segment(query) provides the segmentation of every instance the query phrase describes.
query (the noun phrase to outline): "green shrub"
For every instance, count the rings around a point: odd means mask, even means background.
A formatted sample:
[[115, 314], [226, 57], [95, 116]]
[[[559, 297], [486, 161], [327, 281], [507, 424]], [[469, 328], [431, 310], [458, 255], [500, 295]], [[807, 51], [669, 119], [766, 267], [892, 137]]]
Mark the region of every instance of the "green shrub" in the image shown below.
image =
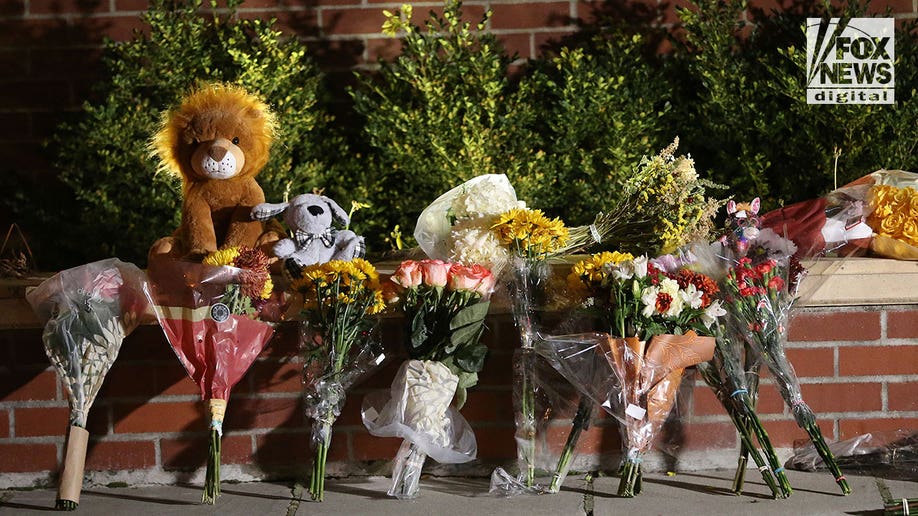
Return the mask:
[[765, 208], [824, 195], [835, 186], [835, 163], [837, 155], [838, 186], [880, 168], [918, 169], [918, 156], [913, 152], [918, 133], [914, 120], [918, 114], [918, 98], [914, 95], [918, 82], [918, 53], [913, 24], [896, 32], [896, 105], [811, 105], [806, 102], [805, 18], [810, 17], [863, 17], [866, 6], [853, 2], [839, 8], [828, 8], [815, 2], [793, 10], [774, 13], [753, 25], [739, 20], [746, 5], [743, 1], [698, 0], [695, 6], [679, 11], [685, 30], [685, 40], [679, 50], [671, 74], [681, 100], [678, 118], [691, 130], [684, 133], [685, 148], [693, 153], [701, 170], [707, 170], [713, 180], [730, 186], [730, 195], [742, 200], [761, 195]]
[[615, 32], [593, 38], [584, 48], [565, 48], [553, 59], [534, 63], [532, 73], [522, 81], [519, 98], [539, 115], [533, 122], [541, 139], [539, 152], [531, 154], [526, 170], [515, 182], [520, 192], [533, 206], [563, 217], [568, 224], [591, 223], [597, 211], [607, 210], [619, 200], [623, 185], [645, 156], [652, 156], [671, 142], [676, 133], [671, 130], [666, 116], [670, 108], [669, 86], [659, 67], [644, 57], [644, 44], [641, 36]]
[[68, 227], [66, 240], [53, 230], [42, 236], [54, 240], [61, 259], [72, 263], [112, 256], [144, 264], [148, 247], [158, 237], [170, 234], [179, 224], [181, 195], [178, 180], [155, 172], [157, 164], [146, 147], [163, 110], [177, 103], [181, 96], [202, 80], [234, 82], [261, 96], [277, 112], [280, 131], [269, 162], [258, 179], [269, 200], [281, 200], [287, 190], [294, 194], [328, 185], [333, 171], [331, 157], [344, 154], [341, 139], [328, 135], [332, 121], [319, 104], [322, 91], [320, 71], [306, 55], [305, 47], [294, 39], [283, 38], [270, 22], [237, 18], [235, 14], [240, 0], [230, 0], [227, 13], [220, 15], [212, 4], [212, 15], [200, 14], [201, 0], [178, 1], [154, 0], [142, 18], [149, 26], [149, 35], [137, 33], [129, 42], [107, 42], [102, 63], [109, 79], [98, 85], [95, 102], [87, 102], [74, 121], [61, 125], [49, 147], [61, 180], [75, 195], [74, 213], [49, 212], [51, 226]]
[[361, 78], [360, 84], [351, 91], [356, 111], [365, 119], [362, 136], [369, 148], [368, 167], [371, 171], [365, 178], [364, 188], [373, 207], [362, 218], [374, 221], [375, 226], [367, 233], [385, 233], [398, 224], [407, 235], [412, 232], [419, 212], [440, 194], [474, 176], [491, 173], [506, 173], [512, 178], [535, 147], [531, 145], [533, 136], [519, 120], [529, 116], [512, 96], [507, 71], [509, 60], [494, 36], [483, 31], [488, 15], [476, 26], [462, 19], [461, 2], [447, 0], [442, 17], [431, 13], [423, 28], [411, 22], [412, 10], [408, 4], [402, 10], [387, 14], [384, 30], [391, 35], [402, 34], [402, 54], [392, 62], [381, 62], [378, 73]]

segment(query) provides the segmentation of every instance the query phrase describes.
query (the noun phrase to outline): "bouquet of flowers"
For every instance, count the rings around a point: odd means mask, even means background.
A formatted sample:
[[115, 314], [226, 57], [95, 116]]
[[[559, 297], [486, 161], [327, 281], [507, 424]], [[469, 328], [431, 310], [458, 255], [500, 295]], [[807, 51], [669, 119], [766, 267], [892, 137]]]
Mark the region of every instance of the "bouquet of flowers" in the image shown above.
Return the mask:
[[301, 337], [305, 361], [304, 372], [304, 394], [307, 417], [313, 419], [312, 442], [315, 448], [315, 456], [309, 490], [313, 500], [323, 501], [326, 459], [332, 436], [332, 427], [344, 404], [346, 390], [368, 371], [381, 364], [385, 356], [370, 337], [376, 322], [371, 316], [383, 310], [385, 305], [377, 271], [368, 261], [357, 258], [350, 261], [334, 260], [304, 267], [300, 278], [293, 282], [289, 288], [303, 297], [303, 323]]
[[33, 309], [45, 325], [42, 337], [47, 355], [56, 370], [67, 393], [70, 407], [69, 427], [64, 454], [65, 459], [55, 507], [60, 510], [75, 510], [79, 503], [88, 438], [86, 427], [87, 417], [107, 373], [117, 357], [124, 338], [134, 330], [148, 307], [144, 293], [147, 287], [145, 274], [134, 265], [113, 258], [84, 265], [60, 272], [43, 282], [25, 296]]
[[[582, 290], [588, 299], [586, 304], [599, 313], [612, 334], [585, 334], [581, 336], [547, 337], [540, 347], [562, 374], [578, 387], [586, 397], [600, 403], [622, 422], [626, 452], [618, 495], [629, 497], [640, 491], [640, 462], [673, 406], [684, 369], [711, 359], [714, 351], [714, 339], [710, 336], [712, 324], [725, 313], [716, 298], [717, 286], [709, 277], [685, 268], [663, 268], [678, 263], [674, 257], [664, 257], [651, 262], [644, 256], [636, 258], [626, 254], [606, 252], [596, 255], [575, 265], [568, 279], [573, 287]], [[558, 490], [566, 472], [577, 440], [569, 438], [552, 482], [552, 490]], [[578, 423], [589, 419], [590, 404], [582, 401], [571, 433], [579, 432]], [[596, 370], [606, 372], [610, 380], [596, 383]], [[606, 360], [605, 368], [595, 365], [596, 356]], [[589, 355], [594, 355], [586, 365], [575, 365]], [[585, 348], [596, 352], [584, 355]]]
[[783, 261], [767, 256], [754, 262], [748, 255], [739, 259], [729, 271], [724, 282], [724, 287], [729, 315], [729, 327], [739, 339], [744, 341], [755, 358], [770, 369], [784, 401], [791, 407], [798, 426], [806, 431], [844, 494], [850, 494], [850, 489], [823, 437], [813, 412], [803, 399], [796, 374], [786, 355], [784, 347], [786, 340], [789, 315], [796, 301], [796, 287], [803, 271], [802, 267], [785, 255]]
[[208, 255], [201, 264], [163, 258], [151, 261], [148, 271], [155, 293], [156, 316], [170, 344], [190, 377], [199, 387], [208, 408], [210, 435], [208, 458], [202, 503], [213, 504], [220, 493], [220, 460], [224, 415], [231, 390], [249, 368], [273, 335], [273, 325], [259, 318], [260, 311], [265, 307], [274, 289], [269, 270], [270, 260], [261, 250], [242, 247], [231, 247]]
[[425, 458], [429, 456], [442, 463], [463, 463], [475, 459], [477, 444], [471, 428], [458, 411], [464, 405], [467, 389], [477, 384], [477, 374], [482, 369], [487, 348], [480, 340], [495, 278], [487, 269], [479, 265], [469, 267], [437, 260], [408, 261], [401, 263], [388, 283], [389, 300], [403, 313], [405, 346], [409, 360], [402, 364], [389, 392], [365, 398], [362, 411], [364, 424], [372, 435], [404, 438], [393, 466], [392, 486], [387, 494], [402, 499], [412, 499], [418, 495], [418, 483]]

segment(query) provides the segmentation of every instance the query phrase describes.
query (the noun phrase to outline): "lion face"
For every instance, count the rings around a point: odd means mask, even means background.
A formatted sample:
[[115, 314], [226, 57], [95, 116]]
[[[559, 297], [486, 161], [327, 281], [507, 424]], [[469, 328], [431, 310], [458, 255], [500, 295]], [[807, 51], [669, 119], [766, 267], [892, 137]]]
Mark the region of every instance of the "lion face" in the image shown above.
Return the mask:
[[181, 176], [187, 181], [227, 180], [236, 177], [248, 177], [256, 175], [266, 163], [274, 130], [274, 119], [266, 105], [237, 87], [222, 85], [212, 85], [186, 97], [180, 106], [166, 115], [153, 143], [164, 169]]

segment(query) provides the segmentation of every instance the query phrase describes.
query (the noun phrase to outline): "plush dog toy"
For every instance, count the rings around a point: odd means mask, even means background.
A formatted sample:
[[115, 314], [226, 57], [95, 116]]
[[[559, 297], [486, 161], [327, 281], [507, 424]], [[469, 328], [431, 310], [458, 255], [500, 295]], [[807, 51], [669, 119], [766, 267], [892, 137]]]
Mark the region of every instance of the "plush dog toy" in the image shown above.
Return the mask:
[[183, 189], [183, 203], [181, 225], [172, 236], [159, 239], [150, 250], [151, 256], [164, 254], [180, 257], [200, 258], [221, 248], [244, 245], [254, 247], [263, 233], [263, 223], [249, 217], [253, 207], [265, 201], [264, 193], [254, 178], [268, 161], [270, 148], [275, 132], [275, 118], [266, 104], [239, 87], [221, 84], [213, 84], [201, 88], [185, 97], [178, 106], [164, 114], [160, 127], [150, 146], [160, 160], [160, 170], [181, 177]]
[[284, 222], [292, 233], [292, 237], [279, 240], [274, 245], [273, 252], [279, 258], [284, 259], [288, 271], [298, 277], [301, 267], [336, 260], [349, 260], [363, 255], [365, 250], [364, 239], [349, 230], [338, 230], [332, 227], [332, 222], [336, 220], [346, 226], [349, 222], [349, 216], [335, 201], [325, 196], [312, 194], [303, 194], [295, 197], [288, 203], [265, 203], [255, 206], [251, 213], [253, 219], [263, 221], [282, 213]]

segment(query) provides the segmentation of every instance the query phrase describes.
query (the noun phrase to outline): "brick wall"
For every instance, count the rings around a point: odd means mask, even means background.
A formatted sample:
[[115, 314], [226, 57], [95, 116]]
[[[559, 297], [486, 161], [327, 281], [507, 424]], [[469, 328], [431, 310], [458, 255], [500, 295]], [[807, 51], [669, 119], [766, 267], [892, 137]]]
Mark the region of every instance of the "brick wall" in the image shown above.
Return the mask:
[[[65, 112], [75, 109], [88, 99], [90, 85], [100, 79], [99, 57], [104, 37], [119, 41], [130, 39], [133, 30], [144, 29], [138, 17], [148, 7], [148, 3], [132, 0], [0, 0], [0, 163], [12, 170], [30, 170], [40, 178], [54, 176], [40, 148]], [[317, 0], [310, 2], [289, 2], [273, 0], [248, 0], [240, 9], [243, 16], [278, 19], [278, 28], [307, 42], [312, 53], [327, 71], [339, 71], [397, 55], [399, 47], [396, 41], [381, 35], [382, 9], [396, 9], [403, 1], [351, 0]], [[494, 9], [488, 30], [499, 36], [508, 50], [523, 59], [540, 55], [544, 45], [577, 31], [579, 26], [609, 17], [650, 21], [665, 25], [675, 21], [675, 7], [686, 5], [684, 0], [600, 1], [562, 0], [469, 0], [464, 4], [468, 20], [477, 22], [486, 9]], [[918, 17], [918, 2], [914, 0], [877, 0], [872, 3], [871, 10], [883, 13], [888, 6], [898, 18]], [[769, 10], [792, 4], [787, 0], [758, 0], [750, 2], [752, 8]], [[412, 2], [419, 18], [441, 2]]]
[[[818, 414], [821, 427], [828, 441], [848, 438], [872, 430], [918, 429], [918, 311], [911, 305], [804, 309], [792, 325], [789, 355], [800, 376], [805, 399]], [[206, 448], [206, 423], [196, 387], [187, 376], [156, 325], [143, 326], [127, 339], [89, 417], [90, 443], [86, 467], [91, 482], [121, 481], [147, 483], [201, 480]], [[285, 325], [233, 392], [228, 408], [223, 445], [224, 479], [290, 478], [304, 473], [310, 462], [309, 425], [302, 413], [300, 369], [294, 325]], [[66, 397], [44, 355], [38, 328], [0, 331], [0, 488], [50, 482], [61, 460], [68, 412]], [[486, 341], [491, 349], [478, 386], [472, 390], [463, 412], [479, 439], [479, 460], [462, 467], [440, 468], [435, 471], [479, 475], [488, 474], [495, 465], [513, 464], [515, 453], [510, 376], [512, 354], [519, 340], [509, 315], [490, 315]], [[734, 429], [710, 391], [699, 381], [686, 383], [680, 401], [682, 420], [663, 429], [659, 446], [676, 452], [675, 460], [658, 454], [649, 461], [657, 467], [688, 469], [734, 465], [738, 443]], [[361, 399], [370, 390], [388, 388], [400, 361], [394, 360], [353, 390], [335, 427], [329, 458], [329, 474], [388, 474], [400, 441], [369, 436], [360, 420]], [[582, 438], [577, 466], [615, 469], [621, 448], [616, 421], [601, 412]], [[805, 438], [767, 378], [761, 389], [760, 414], [771, 437], [786, 457], [794, 441]], [[544, 438], [550, 449], [560, 450], [566, 436], [571, 408], [550, 424]], [[398, 333], [393, 320], [385, 322], [383, 335], [392, 338]]]

